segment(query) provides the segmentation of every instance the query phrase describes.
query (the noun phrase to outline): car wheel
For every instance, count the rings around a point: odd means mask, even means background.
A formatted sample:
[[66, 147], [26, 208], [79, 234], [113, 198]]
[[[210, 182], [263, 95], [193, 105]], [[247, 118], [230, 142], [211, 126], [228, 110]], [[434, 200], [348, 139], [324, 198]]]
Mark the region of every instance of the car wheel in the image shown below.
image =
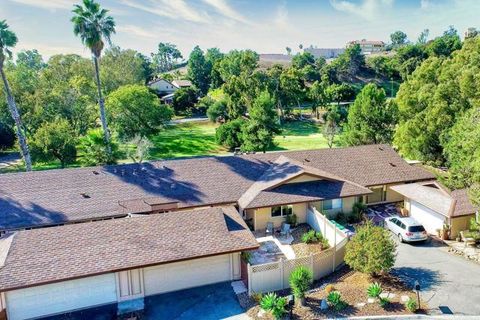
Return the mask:
[[403, 244], [404, 240], [401, 234], [399, 232], [398, 237], [398, 239], [401, 244], [402, 242]]

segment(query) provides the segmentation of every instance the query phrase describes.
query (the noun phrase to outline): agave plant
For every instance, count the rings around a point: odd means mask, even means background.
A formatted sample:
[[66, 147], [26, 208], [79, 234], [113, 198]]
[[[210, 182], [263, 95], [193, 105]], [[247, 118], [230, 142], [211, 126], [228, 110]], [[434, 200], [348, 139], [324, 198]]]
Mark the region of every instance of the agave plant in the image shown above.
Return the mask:
[[281, 319], [284, 314], [286, 313], [286, 309], [285, 309], [287, 302], [286, 298], [284, 297], [280, 297], [275, 293], [272, 292], [265, 295], [264, 295], [260, 301], [260, 306], [262, 309], [271, 313], [275, 319]]
[[381, 286], [379, 283], [375, 282], [376, 283], [372, 283], [367, 289], [367, 293], [368, 297], [373, 298], [379, 298], [379, 297], [382, 292], [383, 291]]

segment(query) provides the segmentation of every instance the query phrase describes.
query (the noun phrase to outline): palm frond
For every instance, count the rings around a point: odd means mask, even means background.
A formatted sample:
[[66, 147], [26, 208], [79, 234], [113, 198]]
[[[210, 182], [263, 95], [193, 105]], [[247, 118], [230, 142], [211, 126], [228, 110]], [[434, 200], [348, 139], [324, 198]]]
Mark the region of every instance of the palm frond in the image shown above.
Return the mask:
[[103, 43], [104, 41], [111, 45], [112, 45], [111, 39], [111, 35], [115, 33], [115, 23], [113, 17], [107, 15], [109, 11], [100, 7], [100, 4], [92, 0], [83, 0], [83, 6], [79, 5], [75, 5], [72, 11], [74, 15], [71, 20], [74, 26], [73, 30], [75, 35], [80, 37], [82, 43], [92, 51], [96, 55], [100, 54], [100, 53], [103, 48]]

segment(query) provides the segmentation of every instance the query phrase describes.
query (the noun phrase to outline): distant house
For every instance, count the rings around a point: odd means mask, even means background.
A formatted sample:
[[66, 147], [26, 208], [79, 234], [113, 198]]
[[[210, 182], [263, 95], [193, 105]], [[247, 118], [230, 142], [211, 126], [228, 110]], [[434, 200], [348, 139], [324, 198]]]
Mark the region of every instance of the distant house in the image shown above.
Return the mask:
[[169, 81], [167, 80], [162, 78], [158, 78], [153, 80], [146, 85], [153, 90], [161, 97], [162, 97], [173, 94], [177, 89], [189, 87], [193, 84], [188, 80], [177, 80]]
[[315, 58], [319, 58], [322, 57], [326, 59], [332, 59], [337, 57], [344, 52], [345, 52], [345, 48], [322, 48], [311, 47], [303, 49], [305, 50], [303, 51], [312, 54]]
[[359, 45], [362, 51], [362, 53], [367, 55], [369, 54], [381, 52], [385, 50], [385, 43], [382, 41], [372, 41], [364, 39], [360, 40], [357, 40], [351, 41], [347, 43], [347, 48], [357, 44]]
[[178, 88], [187, 88], [192, 86], [192, 85], [191, 81], [187, 80], [175, 80], [171, 82], [173, 83], [172, 84]]

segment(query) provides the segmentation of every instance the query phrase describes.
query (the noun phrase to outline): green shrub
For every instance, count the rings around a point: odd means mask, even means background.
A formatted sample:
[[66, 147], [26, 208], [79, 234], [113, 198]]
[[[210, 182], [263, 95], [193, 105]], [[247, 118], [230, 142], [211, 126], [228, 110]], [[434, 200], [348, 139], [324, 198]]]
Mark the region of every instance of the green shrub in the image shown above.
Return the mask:
[[316, 231], [312, 229], [307, 232], [303, 234], [301, 238], [302, 242], [309, 244], [310, 243], [316, 243], [321, 242], [319, 243], [325, 244], [326, 243], [328, 248], [328, 240], [324, 238], [322, 234], [320, 232], [316, 232]]
[[245, 262], [250, 263], [250, 259], [252, 258], [252, 253], [248, 251], [245, 251], [241, 253], [241, 257]]
[[286, 313], [286, 309], [285, 309], [287, 302], [287, 301], [285, 297], [280, 297], [275, 293], [268, 293], [261, 298], [260, 303], [260, 307], [264, 310], [271, 313], [274, 317], [276, 319], [281, 319], [284, 314]]
[[295, 214], [291, 214], [286, 216], [286, 223], [291, 225], [292, 227], [296, 226], [297, 222], [297, 216]]
[[379, 298], [379, 297], [382, 292], [383, 291], [381, 286], [379, 283], [375, 282], [375, 283], [369, 285], [369, 286], [367, 289], [367, 293], [368, 297], [373, 298]]
[[333, 291], [329, 293], [327, 297], [327, 301], [336, 311], [340, 311], [344, 309], [347, 305], [342, 299], [340, 292], [336, 291]]
[[405, 305], [406, 305], [407, 310], [409, 310], [411, 312], [416, 312], [416, 311], [418, 308], [416, 300], [410, 297], [407, 301]]
[[395, 255], [396, 245], [387, 230], [381, 227], [375, 226], [369, 221], [364, 225], [357, 228], [357, 232], [347, 244], [346, 249], [345, 260], [346, 264], [356, 271], [372, 275], [376, 275], [380, 273], [389, 271], [393, 266], [395, 262]]
[[301, 299], [305, 297], [305, 294], [309, 289], [313, 281], [313, 275], [312, 271], [302, 266], [296, 268], [291, 274], [289, 280], [290, 285], [293, 293], [296, 298]]
[[349, 216], [350, 223], [357, 223], [361, 221], [366, 211], [367, 207], [364, 203], [357, 202], [353, 205], [352, 210], [352, 214], [350, 215]]
[[384, 308], [390, 304], [390, 299], [385, 297], [386, 298], [381, 297], [379, 300], [379, 303], [382, 308]]

